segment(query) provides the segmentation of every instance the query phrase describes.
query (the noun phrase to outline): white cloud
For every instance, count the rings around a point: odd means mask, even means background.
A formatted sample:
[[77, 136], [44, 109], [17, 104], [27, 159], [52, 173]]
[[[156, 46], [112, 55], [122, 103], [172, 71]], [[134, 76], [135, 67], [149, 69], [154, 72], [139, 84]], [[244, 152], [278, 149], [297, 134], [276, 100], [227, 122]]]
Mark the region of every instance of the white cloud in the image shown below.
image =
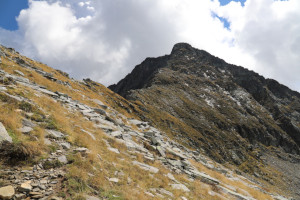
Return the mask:
[[[11, 33], [0, 28], [0, 42], [13, 46], [23, 53], [55, 67], [67, 71], [77, 78], [89, 77], [107, 85], [116, 82], [132, 70], [134, 66], [138, 64], [148, 56], [158, 56], [169, 53], [174, 43], [184, 41], [222, 58], [231, 63], [241, 65], [257, 71], [268, 77], [274, 78], [291, 87], [300, 91], [299, 75], [300, 51], [300, 39], [299, 35], [300, 17], [300, 6], [297, 0], [282, 1], [264, 0], [247, 0], [243, 8], [239, 2], [232, 2], [225, 6], [221, 6], [217, 0], [191, 0], [187, 1], [177, 0], [127, 0], [77, 1], [74, 7], [74, 1], [68, 0], [62, 0], [58, 3], [54, 0], [48, 1], [31, 1], [29, 8], [21, 12], [18, 18], [20, 30]], [[227, 19], [231, 23], [229, 31], [218, 18], [212, 16], [212, 12]]]
[[82, 7], [86, 4], [84, 2], [80, 2], [77, 4], [81, 7]]
[[90, 6], [87, 6], [87, 9], [93, 11], [95, 11], [95, 8]]

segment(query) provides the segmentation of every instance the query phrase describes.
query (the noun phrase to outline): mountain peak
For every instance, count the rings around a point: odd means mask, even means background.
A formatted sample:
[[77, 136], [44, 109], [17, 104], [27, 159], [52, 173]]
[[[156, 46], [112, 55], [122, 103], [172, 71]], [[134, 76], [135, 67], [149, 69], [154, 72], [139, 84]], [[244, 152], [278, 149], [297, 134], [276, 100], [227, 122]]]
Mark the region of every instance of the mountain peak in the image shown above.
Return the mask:
[[172, 51], [171, 55], [174, 51], [175, 52], [179, 50], [186, 49], [186, 50], [190, 50], [194, 49], [190, 44], [182, 42], [178, 43], [177, 43], [173, 46]]

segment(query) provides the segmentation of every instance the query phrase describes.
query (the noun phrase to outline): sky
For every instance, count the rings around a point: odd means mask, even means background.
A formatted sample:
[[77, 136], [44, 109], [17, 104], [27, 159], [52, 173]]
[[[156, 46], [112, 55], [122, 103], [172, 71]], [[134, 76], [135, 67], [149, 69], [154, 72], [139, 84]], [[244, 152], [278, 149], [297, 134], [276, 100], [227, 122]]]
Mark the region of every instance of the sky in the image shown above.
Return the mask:
[[300, 91], [300, 0], [294, 0], [189, 0], [27, 0], [0, 0], [0, 43], [5, 46], [14, 48], [22, 54], [68, 73], [75, 79], [90, 78], [107, 86], [117, 82], [127, 74], [147, 57], [156, 57], [170, 53], [174, 44], [180, 42], [186, 42], [197, 48], [202, 49], [225, 60], [226, 62], [242, 66], [259, 73], [267, 78], [273, 78], [294, 90]]

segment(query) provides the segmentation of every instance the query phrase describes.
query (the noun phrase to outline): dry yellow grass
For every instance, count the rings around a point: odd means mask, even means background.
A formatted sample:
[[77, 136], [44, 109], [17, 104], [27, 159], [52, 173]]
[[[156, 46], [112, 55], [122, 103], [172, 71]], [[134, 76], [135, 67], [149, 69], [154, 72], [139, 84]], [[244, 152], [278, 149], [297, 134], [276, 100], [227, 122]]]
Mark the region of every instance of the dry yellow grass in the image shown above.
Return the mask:
[[[246, 181], [235, 181], [231, 180], [224, 175], [220, 173], [213, 170], [209, 169], [200, 163], [190, 160], [191, 163], [199, 169], [197, 170], [204, 172], [212, 177], [217, 179], [221, 181], [221, 183], [225, 185], [225, 188], [227, 184], [228, 185], [237, 189], [237, 193], [239, 191], [241, 191], [241, 194], [247, 195], [247, 193], [249, 194], [256, 199], [267, 200], [272, 200], [273, 198], [269, 195], [265, 194], [262, 192], [247, 185], [248, 184], [254, 185], [248, 181], [244, 180]], [[246, 193], [244, 192], [242, 191], [246, 191]]]

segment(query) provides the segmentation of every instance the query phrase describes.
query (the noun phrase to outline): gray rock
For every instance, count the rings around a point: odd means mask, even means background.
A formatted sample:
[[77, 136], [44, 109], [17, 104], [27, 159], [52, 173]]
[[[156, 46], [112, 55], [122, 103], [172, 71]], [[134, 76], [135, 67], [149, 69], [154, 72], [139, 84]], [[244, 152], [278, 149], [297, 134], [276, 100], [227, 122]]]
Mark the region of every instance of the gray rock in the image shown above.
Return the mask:
[[5, 92], [1, 92], [3, 93], [9, 97], [15, 100], [20, 102], [25, 101], [29, 102], [26, 100], [26, 99], [20, 96], [17, 96], [11, 95]]
[[46, 186], [42, 184], [39, 184], [38, 187], [42, 190], [46, 190]]
[[62, 148], [67, 150], [70, 149], [71, 146], [70, 143], [66, 142], [62, 143], [61, 142], [61, 146], [64, 147]]
[[108, 150], [118, 154], [120, 154], [119, 150], [115, 148], [109, 147]]
[[64, 137], [65, 135], [62, 133], [58, 131], [47, 129], [46, 128], [47, 136], [48, 137], [56, 139], [59, 139]]
[[110, 183], [111, 182], [118, 183], [119, 181], [119, 179], [117, 178], [109, 178]]
[[160, 144], [159, 139], [153, 136], [153, 137], [150, 138], [152, 144], [155, 145], [159, 145]]
[[32, 182], [30, 181], [29, 181], [22, 183], [19, 187], [19, 191], [24, 192], [30, 192], [32, 189], [32, 187], [30, 183]]
[[145, 191], [144, 193], [149, 196], [154, 197], [155, 197], [152, 193]]
[[190, 191], [185, 185], [181, 184], [173, 184], [171, 185], [172, 189], [177, 190], [181, 190], [185, 192], [190, 192]]
[[174, 197], [173, 193], [170, 192], [162, 188], [160, 188], [159, 191], [162, 195], [163, 194], [167, 195], [171, 197]]
[[44, 138], [44, 144], [49, 145], [53, 144], [52, 143], [48, 138]]
[[141, 163], [137, 161], [136, 161], [131, 162], [135, 165], [139, 166], [141, 169], [148, 171], [152, 173], [156, 173], [160, 170], [157, 168], [143, 163]]
[[195, 170], [191, 170], [193, 171], [190, 171], [194, 177], [198, 178], [203, 182], [208, 184], [217, 185], [220, 183], [219, 180], [215, 179], [208, 175]]
[[174, 174], [168, 173], [167, 176], [170, 180], [175, 181], [177, 181], [173, 175]]
[[82, 110], [81, 113], [85, 116], [89, 118], [99, 117], [100, 115], [96, 113], [92, 112], [92, 110]]
[[160, 155], [165, 158], [166, 156], [166, 155], [163, 149], [161, 148], [163, 147], [157, 146], [156, 148]]
[[7, 132], [3, 124], [0, 122], [0, 142], [5, 141], [12, 142], [12, 139]]
[[25, 76], [24, 73], [18, 70], [14, 70], [15, 73], [22, 76]]
[[31, 132], [32, 131], [34, 130], [30, 127], [25, 126], [21, 128], [20, 127], [19, 131], [25, 134], [27, 134]]
[[6, 87], [2, 86], [0, 86], [0, 91], [7, 91]]
[[93, 111], [89, 109], [89, 108], [84, 105], [80, 104], [76, 104], [77, 107], [82, 110], [86, 112], [90, 112]]
[[31, 121], [27, 119], [23, 119], [22, 121], [22, 125], [25, 127], [29, 127], [33, 128], [37, 125], [35, 124]]
[[173, 166], [177, 168], [182, 168], [182, 164], [180, 160], [175, 160], [167, 159], [167, 162]]
[[143, 122], [135, 119], [129, 119], [129, 121], [130, 123], [138, 126], [139, 125], [143, 124]]
[[15, 195], [15, 191], [13, 186], [7, 186], [5, 187], [1, 187], [0, 190], [0, 199], [4, 199], [3, 200], [14, 198], [12, 197]]
[[114, 131], [109, 134], [113, 137], [115, 137], [120, 138], [122, 134], [122, 132], [120, 131]]
[[65, 155], [60, 156], [58, 157], [58, 161], [63, 164], [67, 164], [68, 162], [68, 161]]
[[167, 151], [175, 156], [179, 157], [181, 159], [186, 159], [188, 158], [181, 153], [173, 150], [174, 149], [168, 148], [167, 147]]
[[106, 115], [106, 112], [103, 110], [98, 108], [94, 108], [94, 111], [102, 115]]
[[21, 193], [17, 194], [16, 194], [14, 198], [17, 200], [25, 199], [26, 197], [26, 195]]
[[16, 81], [18, 82], [25, 83], [30, 83], [29, 79], [22, 77], [12, 75], [8, 74], [6, 74], [5, 77], [10, 78], [11, 78]]
[[72, 151], [83, 153], [88, 153], [89, 151], [90, 150], [84, 147], [80, 147], [75, 149]]
[[224, 187], [220, 186], [217, 187], [220, 188], [223, 192], [228, 194], [239, 200], [255, 200], [254, 198], [245, 196], [230, 190]]
[[53, 97], [60, 97], [55, 93], [53, 92], [43, 88], [38, 88], [37, 90], [43, 93]]

